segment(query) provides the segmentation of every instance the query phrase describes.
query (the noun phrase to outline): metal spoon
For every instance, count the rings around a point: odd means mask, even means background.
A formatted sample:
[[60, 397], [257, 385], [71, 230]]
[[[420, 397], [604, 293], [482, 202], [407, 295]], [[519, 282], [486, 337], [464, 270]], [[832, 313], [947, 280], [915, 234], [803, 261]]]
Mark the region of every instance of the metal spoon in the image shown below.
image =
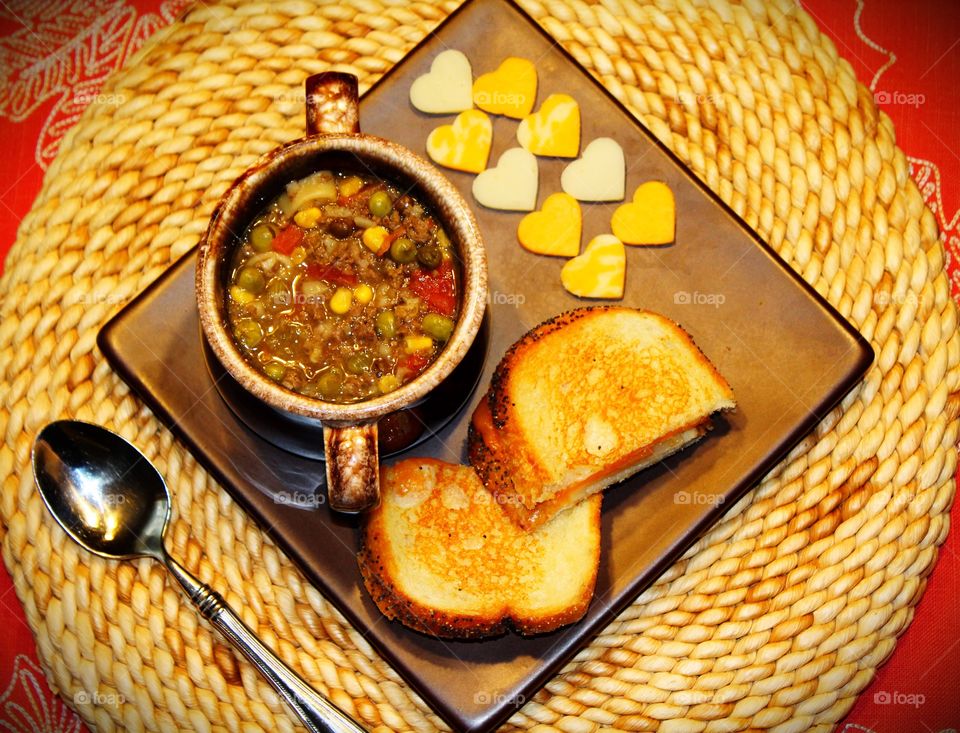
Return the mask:
[[44, 502], [60, 526], [79, 544], [90, 552], [112, 559], [129, 559], [147, 556], [164, 563], [205, 617], [255, 665], [313, 733], [362, 733], [363, 729], [325, 697], [313, 689], [260, 641], [216, 591], [196, 578], [165, 551], [164, 533], [170, 514], [169, 494], [163, 478], [143, 454], [119, 436], [99, 426], [82, 422], [65, 420], [50, 423], [41, 430], [33, 445], [33, 464], [36, 483]]

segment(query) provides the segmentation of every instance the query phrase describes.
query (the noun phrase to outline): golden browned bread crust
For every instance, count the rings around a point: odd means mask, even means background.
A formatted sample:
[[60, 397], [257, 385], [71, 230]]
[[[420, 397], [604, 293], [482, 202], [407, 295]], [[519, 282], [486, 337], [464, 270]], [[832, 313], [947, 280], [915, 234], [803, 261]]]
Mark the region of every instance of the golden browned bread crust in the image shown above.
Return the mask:
[[499, 635], [512, 628], [522, 634], [544, 633], [581, 619], [592, 599], [600, 553], [600, 508], [599, 497], [560, 522], [546, 525], [539, 532], [525, 533], [514, 525], [484, 488], [470, 466], [456, 466], [431, 459], [409, 459], [383, 469], [381, 506], [367, 514], [358, 561], [362, 578], [372, 599], [384, 615], [422, 633], [448, 638], [475, 639]]
[[468, 459], [483, 484], [492, 494], [503, 510], [516, 524], [528, 530], [533, 527], [533, 507], [524, 506], [522, 498], [516, 491], [511, 473], [507, 465], [498, 458], [498, 452], [484, 440], [484, 433], [490, 434], [490, 429], [481, 429], [480, 424], [489, 425], [489, 392], [481, 401], [475, 411], [468, 428]]

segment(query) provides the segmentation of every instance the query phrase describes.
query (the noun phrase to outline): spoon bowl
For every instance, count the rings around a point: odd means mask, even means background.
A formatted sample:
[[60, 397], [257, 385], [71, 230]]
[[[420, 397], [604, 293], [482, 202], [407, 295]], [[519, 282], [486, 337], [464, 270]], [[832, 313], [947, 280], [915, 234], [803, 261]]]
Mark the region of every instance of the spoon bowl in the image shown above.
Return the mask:
[[164, 563], [203, 615], [257, 667], [312, 733], [362, 733], [363, 729], [325, 697], [312, 688], [269, 649], [211, 587], [201, 582], [166, 552], [164, 534], [170, 515], [170, 499], [166, 484], [159, 472], [135, 446], [105, 428], [85, 422], [65, 420], [51, 423], [44, 427], [35, 439], [32, 455], [35, 481], [42, 498], [57, 523], [82, 547], [100, 556], [121, 560], [148, 556]]
[[90, 552], [112, 559], [128, 559], [147, 556], [163, 561], [163, 536], [170, 514], [169, 494], [163, 477], [140, 451], [115, 433], [91, 424], [74, 421], [59, 421], [46, 425], [36, 438], [33, 454], [34, 474], [42, 499], [55, 519], [74, 540]]

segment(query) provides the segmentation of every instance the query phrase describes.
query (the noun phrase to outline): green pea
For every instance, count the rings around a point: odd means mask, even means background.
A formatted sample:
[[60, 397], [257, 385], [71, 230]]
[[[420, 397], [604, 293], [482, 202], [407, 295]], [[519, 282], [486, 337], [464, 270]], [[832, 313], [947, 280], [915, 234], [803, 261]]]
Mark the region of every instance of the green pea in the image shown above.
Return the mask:
[[259, 344], [263, 337], [263, 332], [260, 324], [251, 319], [242, 319], [235, 324], [234, 329], [234, 336], [241, 345], [247, 348], [254, 348]]
[[245, 290], [254, 294], [259, 294], [264, 290], [266, 283], [263, 273], [255, 267], [248, 266], [242, 268], [237, 275], [236, 280], [236, 284]]
[[317, 382], [317, 387], [320, 394], [324, 399], [334, 399], [338, 397], [343, 383], [344, 375], [342, 371], [337, 367], [329, 367], [319, 378]]
[[447, 341], [452, 333], [454, 326], [453, 320], [437, 313], [429, 313], [422, 319], [421, 326], [423, 331], [436, 341], [443, 342]]
[[278, 382], [282, 380], [286, 373], [286, 367], [277, 362], [270, 362], [263, 367], [264, 373], [271, 379]]
[[417, 256], [417, 249], [416, 245], [411, 239], [404, 237], [399, 237], [391, 244], [390, 251], [390, 257], [398, 263], [403, 264], [413, 262]]
[[269, 226], [265, 224], [259, 224], [253, 228], [250, 235], [250, 239], [253, 249], [259, 252], [265, 252], [271, 250], [274, 237], [273, 233]]
[[393, 208], [393, 204], [389, 195], [384, 191], [377, 191], [370, 197], [368, 205], [371, 215], [378, 217], [383, 217], [389, 214]]
[[393, 337], [396, 333], [396, 316], [392, 310], [384, 310], [377, 315], [375, 323], [375, 328], [378, 335], [382, 338], [388, 339]]
[[370, 371], [372, 367], [373, 361], [370, 355], [363, 352], [351, 355], [346, 361], [345, 366], [347, 371], [353, 374], [362, 374]]
[[442, 261], [442, 254], [438, 245], [434, 243], [430, 243], [421, 247], [417, 253], [417, 258], [421, 265], [427, 269], [432, 270], [438, 267]]

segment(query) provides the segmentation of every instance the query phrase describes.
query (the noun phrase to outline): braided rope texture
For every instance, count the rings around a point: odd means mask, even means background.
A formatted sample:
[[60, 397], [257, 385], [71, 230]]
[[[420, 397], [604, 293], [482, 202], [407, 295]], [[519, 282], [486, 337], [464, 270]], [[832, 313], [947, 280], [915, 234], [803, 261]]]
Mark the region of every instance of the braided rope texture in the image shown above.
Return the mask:
[[[851, 706], [909, 623], [949, 526], [957, 459], [960, 341], [934, 217], [924, 206], [888, 120], [812, 20], [789, 0], [660, 0], [652, 5], [633, 0], [522, 0], [523, 6], [874, 344], [878, 356], [863, 384], [713, 529], [508, 722], [508, 728], [586, 732], [602, 728], [667, 731], [828, 730]], [[454, 8], [452, 0], [354, 0], [350, 3], [279, 2], [203, 4], [151, 40], [106, 87], [116, 104], [94, 103], [65, 139], [31, 211], [24, 219], [0, 285], [2, 550], [52, 684], [100, 731], [293, 731], [295, 726], [265, 682], [206, 625], [156, 564], [105, 562], [79, 550], [49, 518], [32, 483], [28, 452], [35, 433], [49, 420], [69, 416], [107, 425], [142, 447], [166, 477], [174, 499], [169, 549], [224, 596], [271, 649], [370, 729], [431, 731], [443, 725], [110, 371], [95, 346], [96, 331], [114, 312], [199, 241], [217, 197], [262, 153], [302, 134], [304, 78], [331, 67], [356, 73], [366, 89]], [[95, 695], [115, 695], [120, 704], [95, 706]]]

